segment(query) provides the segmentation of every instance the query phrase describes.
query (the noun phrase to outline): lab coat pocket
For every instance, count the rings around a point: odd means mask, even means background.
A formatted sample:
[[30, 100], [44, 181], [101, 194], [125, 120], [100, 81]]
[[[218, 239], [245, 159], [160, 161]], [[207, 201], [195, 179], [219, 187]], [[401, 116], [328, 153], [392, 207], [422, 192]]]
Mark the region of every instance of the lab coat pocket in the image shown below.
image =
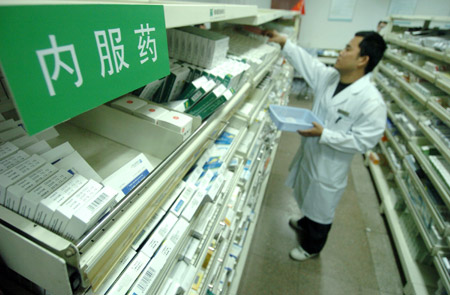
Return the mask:
[[353, 121], [347, 118], [343, 118], [336, 123], [335, 124], [337, 129], [336, 130], [347, 132], [351, 130], [352, 125]]
[[346, 132], [350, 131], [352, 126], [353, 122], [352, 118], [348, 115], [340, 113], [337, 109], [335, 110], [334, 110], [333, 114], [328, 121], [327, 127], [331, 130], [338, 131], [342, 131]]

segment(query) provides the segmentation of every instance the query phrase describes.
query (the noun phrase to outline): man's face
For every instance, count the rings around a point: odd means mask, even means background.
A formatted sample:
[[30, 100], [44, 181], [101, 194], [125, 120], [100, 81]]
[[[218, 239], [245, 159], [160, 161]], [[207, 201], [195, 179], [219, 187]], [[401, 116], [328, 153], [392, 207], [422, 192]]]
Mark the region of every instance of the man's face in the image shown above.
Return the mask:
[[338, 58], [334, 66], [340, 73], [346, 72], [350, 72], [357, 69], [358, 65], [360, 66], [361, 61], [359, 44], [363, 39], [364, 37], [356, 36], [346, 45], [345, 49], [341, 50]]

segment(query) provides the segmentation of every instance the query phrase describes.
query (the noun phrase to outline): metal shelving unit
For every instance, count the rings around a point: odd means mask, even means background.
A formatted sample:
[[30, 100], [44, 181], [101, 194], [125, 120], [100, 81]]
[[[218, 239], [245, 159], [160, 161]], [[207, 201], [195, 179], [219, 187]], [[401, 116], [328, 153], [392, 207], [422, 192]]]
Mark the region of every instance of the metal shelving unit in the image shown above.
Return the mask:
[[[380, 142], [380, 152], [386, 156], [389, 166], [380, 167], [370, 162], [370, 168], [382, 200], [382, 205], [387, 218], [389, 226], [393, 233], [395, 243], [407, 279], [407, 283], [404, 290], [406, 294], [433, 294], [439, 278], [446, 289], [450, 293], [449, 272], [443, 262], [443, 253], [448, 253], [450, 244], [449, 227], [445, 216], [441, 214], [443, 209], [430, 194], [427, 188], [430, 183], [449, 211], [450, 207], [449, 196], [449, 189], [429, 158], [422, 150], [431, 150], [430, 155], [441, 155], [443, 160], [450, 161], [450, 149], [436, 132], [429, 125], [431, 120], [426, 116], [431, 113], [441, 120], [448, 128], [450, 121], [448, 111], [436, 102], [433, 98], [422, 93], [399, 74], [409, 72], [425, 80], [446, 93], [450, 94], [450, 81], [446, 79], [439, 73], [432, 73], [409, 61], [405, 58], [388, 50], [383, 60], [375, 71], [374, 81], [386, 95], [385, 100], [393, 102], [388, 110], [388, 115], [398, 131], [400, 137], [406, 147], [406, 153], [400, 148], [398, 140], [389, 129], [385, 131], [387, 142]], [[403, 29], [400, 21], [412, 21], [416, 24], [422, 21], [426, 29], [433, 22], [439, 22], [450, 23], [450, 18], [446, 17], [406, 16], [392, 16], [388, 27], [391, 31], [384, 36], [387, 43], [441, 62], [450, 63], [450, 51], [441, 52], [421, 45], [411, 37], [407, 40], [402, 38]], [[406, 246], [407, 242], [405, 228], [401, 226], [401, 215], [405, 209], [398, 209], [391, 195], [395, 191], [399, 192], [413, 221], [415, 229], [418, 233], [434, 266], [423, 266]], [[416, 136], [410, 136], [394, 116], [399, 112], [406, 114], [408, 118], [420, 131], [424, 135]], [[412, 109], [404, 100], [401, 91], [412, 97], [425, 109], [419, 113]], [[388, 143], [402, 160], [402, 168], [397, 170], [386, 147]], [[420, 170], [417, 174], [410, 162], [414, 158]], [[393, 81], [393, 85], [387, 85], [378, 73]], [[387, 179], [391, 179], [392, 172], [394, 176], [394, 182]], [[399, 67], [398, 74], [394, 67]]]
[[[256, 155], [257, 160], [255, 164], [251, 183], [244, 185], [239, 182], [245, 160], [237, 151], [239, 144], [244, 138], [250, 126], [256, 122], [259, 114], [267, 105], [268, 95], [274, 87], [273, 82], [258, 102], [249, 118], [237, 118], [234, 114], [246, 100], [251, 100], [251, 93], [281, 57], [277, 53], [263, 67], [243, 84], [233, 97], [204, 122], [194, 118], [194, 131], [190, 137], [184, 140], [169, 132], [169, 137], [161, 130], [150, 127], [129, 115], [119, 113], [105, 105], [86, 112], [75, 118], [54, 127], [61, 135], [49, 142], [53, 146], [69, 140], [82, 156], [88, 155], [94, 169], [103, 177], [116, 170], [142, 151], [156, 169], [110, 211], [111, 213], [78, 241], [69, 241], [7, 209], [0, 207], [0, 236], [8, 237], [7, 241], [1, 238], [2, 257], [11, 268], [54, 294], [88, 294], [101, 286], [135, 239], [161, 206], [166, 202], [183, 177], [228, 125], [240, 130], [226, 158], [226, 164], [236, 155], [242, 159], [240, 168], [235, 171], [235, 179], [222, 189], [222, 201], [216, 204], [217, 213], [201, 252], [197, 256], [197, 266], [201, 264], [215, 232], [220, 226], [226, 202], [236, 186], [240, 186], [249, 195], [255, 188], [255, 183], [264, 185], [260, 187], [255, 211], [256, 217], [262, 201], [271, 165], [267, 166], [260, 160], [269, 155], [273, 158], [276, 144]], [[283, 17], [294, 18], [294, 24], [299, 25], [299, 13], [275, 10], [258, 10], [256, 6], [250, 5], [211, 4], [168, 1], [41, 1], [37, 2], [27, 0], [11, 1], [7, 0], [0, 5], [38, 5], [91, 4], [162, 5], [164, 9], [166, 29], [209, 22], [227, 22], [241, 24], [257, 25]], [[156, 281], [152, 292], [159, 292], [175, 264], [175, 259], [187, 241], [187, 233], [180, 240]], [[233, 284], [232, 290], [236, 291], [246, 257], [242, 254]], [[269, 119], [264, 119], [256, 130], [255, 139], [263, 135], [263, 127], [271, 124]], [[251, 221], [251, 229], [247, 233], [245, 243], [247, 252], [256, 220]], [[79, 278], [80, 283], [74, 291], [70, 280], [70, 276]], [[292, 79], [293, 70], [284, 65], [290, 76], [276, 77], [272, 79]], [[239, 126], [233, 125], [236, 118], [242, 122]], [[140, 125], [139, 131], [131, 131], [135, 125]], [[43, 267], [48, 271], [44, 274], [40, 271]], [[254, 141], [249, 147], [257, 148]], [[161, 142], [171, 143], [164, 147]], [[191, 227], [197, 222], [194, 217]], [[27, 249], [27, 253], [22, 253], [22, 249]], [[115, 130], [110, 129], [120, 126]]]

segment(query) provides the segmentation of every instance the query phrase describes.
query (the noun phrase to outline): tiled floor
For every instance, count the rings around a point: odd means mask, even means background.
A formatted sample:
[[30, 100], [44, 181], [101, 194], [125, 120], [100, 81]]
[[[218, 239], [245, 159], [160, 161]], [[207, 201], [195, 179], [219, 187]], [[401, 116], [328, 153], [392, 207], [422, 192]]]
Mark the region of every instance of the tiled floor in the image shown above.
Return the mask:
[[[393, 250], [383, 219], [379, 212], [378, 200], [368, 171], [363, 164], [362, 156], [356, 155], [353, 161], [347, 189], [337, 209], [336, 216], [326, 245], [320, 256], [304, 262], [297, 262], [290, 259], [288, 254], [290, 250], [298, 244], [296, 234], [288, 225], [288, 221], [291, 216], [301, 214], [292, 195], [292, 191], [284, 185], [287, 175], [289, 165], [300, 143], [300, 136], [295, 133], [283, 133], [268, 184], [260, 215], [238, 291], [238, 295], [261, 295], [268, 294], [297, 295], [304, 294], [351, 295], [355, 294], [370, 295], [378, 294], [383, 295], [402, 294], [402, 283], [398, 267], [395, 261]], [[292, 98], [290, 105], [301, 107], [310, 107], [311, 102]]]

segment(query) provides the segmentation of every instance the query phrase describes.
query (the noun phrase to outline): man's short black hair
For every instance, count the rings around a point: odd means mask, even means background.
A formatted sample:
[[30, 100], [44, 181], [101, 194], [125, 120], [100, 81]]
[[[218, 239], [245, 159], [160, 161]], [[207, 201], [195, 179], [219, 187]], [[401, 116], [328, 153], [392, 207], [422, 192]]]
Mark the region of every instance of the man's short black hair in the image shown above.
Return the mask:
[[360, 31], [355, 34], [355, 36], [363, 37], [363, 40], [359, 43], [360, 51], [360, 56], [369, 56], [369, 61], [365, 69], [365, 73], [368, 73], [372, 71], [382, 58], [385, 51], [387, 47], [385, 42], [383, 38], [377, 33], [373, 31]]
[[380, 20], [382, 21], [379, 21], [378, 25], [383, 24], [387, 24], [387, 21]]

